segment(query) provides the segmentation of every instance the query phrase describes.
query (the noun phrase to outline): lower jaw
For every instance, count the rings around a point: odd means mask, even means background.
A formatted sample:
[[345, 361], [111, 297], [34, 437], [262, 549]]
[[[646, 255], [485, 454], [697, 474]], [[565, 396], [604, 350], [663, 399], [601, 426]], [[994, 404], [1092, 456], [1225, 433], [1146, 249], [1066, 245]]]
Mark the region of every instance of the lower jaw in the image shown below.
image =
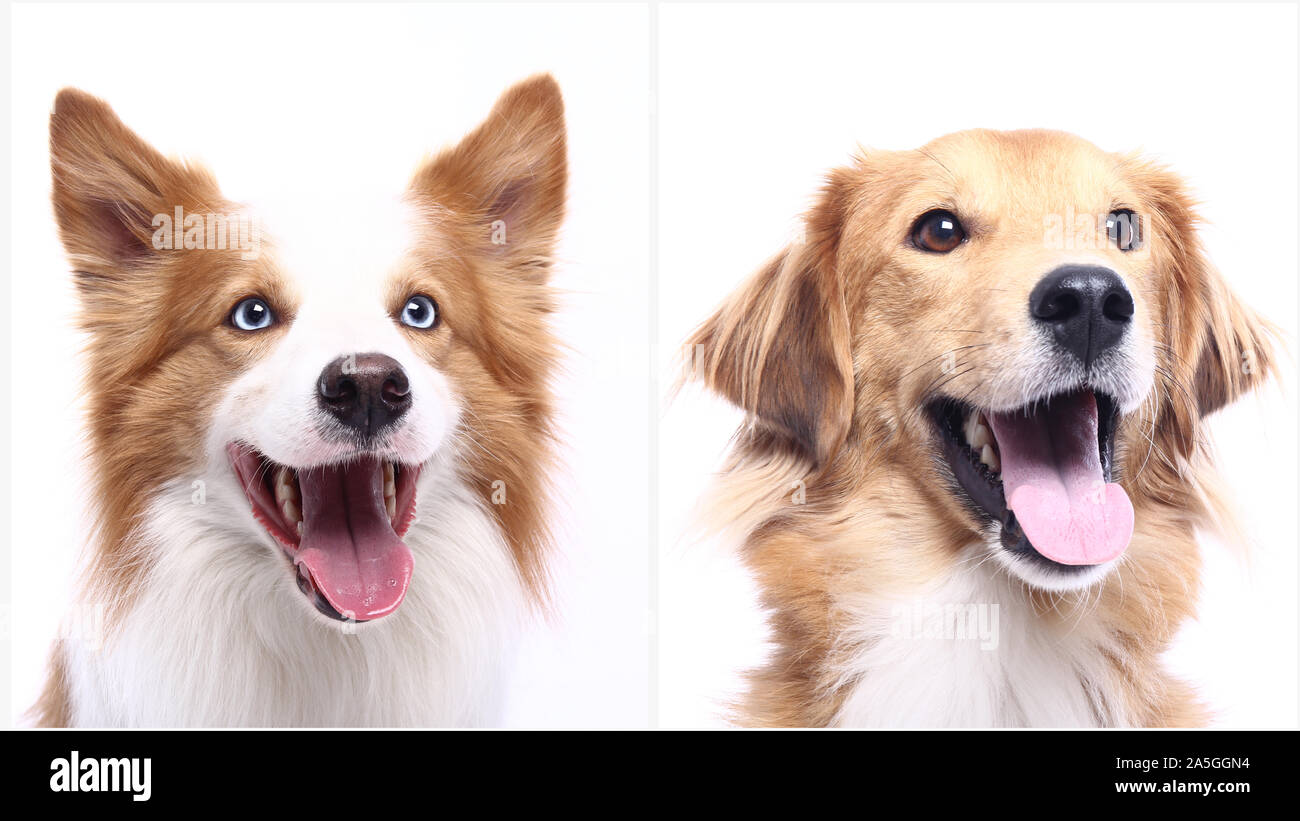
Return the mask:
[[333, 621], [348, 624], [363, 624], [374, 620], [350, 618], [341, 613], [317, 590], [316, 585], [309, 572], [294, 560], [294, 556], [285, 548], [284, 553], [290, 565], [290, 570], [294, 573], [297, 586], [299, 590], [318, 613]]
[[999, 532], [1000, 549], [1015, 558], [1029, 563], [1043, 570], [1067, 576], [1086, 577], [1100, 565], [1069, 565], [1052, 560], [1035, 549], [1018, 524], [1013, 511], [1006, 511], [1003, 521], [997, 525]]
[[1006, 509], [1000, 521], [987, 511], [980, 509], [979, 516], [986, 522], [985, 529], [995, 529], [996, 538], [990, 547], [1003, 567], [1017, 578], [1033, 587], [1051, 592], [1078, 590], [1091, 586], [1107, 573], [1113, 562], [1098, 564], [1065, 564], [1049, 558], [1038, 551], [1026, 536], [1016, 520], [1014, 512]]
[[[956, 482], [953, 492], [967, 510], [983, 523], [983, 531], [992, 535], [992, 528], [996, 528], [996, 544], [991, 547], [1004, 567], [1031, 585], [1053, 591], [1081, 589], [1090, 585], [1106, 574], [1115, 561], [1098, 564], [1063, 564], [1042, 554], [1032, 544], [1018, 523], [1014, 511], [1008, 509], [1000, 478], [987, 467], [972, 458], [972, 452], [953, 436], [942, 407], [935, 406], [930, 409], [938, 429], [941, 449]], [[1113, 405], [1106, 399], [1108, 410], [1104, 423], [1109, 437], [1114, 428]], [[1110, 480], [1110, 455], [1106, 445], [1099, 444], [1105, 469], [1105, 479]]]
[[1030, 545], [1025, 549], [1008, 548], [1003, 544], [997, 544], [991, 548], [994, 561], [1014, 579], [1026, 585], [1032, 590], [1053, 594], [1063, 594], [1090, 589], [1108, 575], [1115, 564], [1114, 560], [1102, 564], [1082, 565], [1068, 565], [1056, 562], [1040, 554]]
[[[358, 618], [341, 613], [320, 591], [311, 571], [299, 559], [301, 529], [295, 534], [295, 528], [276, 493], [277, 471], [282, 467], [247, 445], [232, 443], [227, 448], [238, 482], [245, 484], [245, 475], [251, 470], [257, 484], [256, 493], [245, 487], [254, 516], [281, 549], [298, 589], [315, 611], [332, 622], [347, 624], [362, 624], [382, 619], [385, 614], [366, 618]], [[399, 538], [404, 536], [413, 519], [415, 511], [415, 483], [422, 468], [418, 465], [393, 464], [394, 506], [389, 515], [394, 531]], [[301, 492], [298, 488], [297, 469], [289, 469], [293, 478], [295, 511], [301, 503]]]

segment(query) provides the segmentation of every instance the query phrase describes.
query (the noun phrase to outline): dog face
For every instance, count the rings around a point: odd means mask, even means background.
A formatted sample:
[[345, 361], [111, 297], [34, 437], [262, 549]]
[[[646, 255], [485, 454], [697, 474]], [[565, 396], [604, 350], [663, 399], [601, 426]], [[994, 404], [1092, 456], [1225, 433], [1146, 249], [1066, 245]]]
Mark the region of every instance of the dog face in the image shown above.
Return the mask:
[[563, 211], [566, 165], [562, 104], [554, 80], [540, 76], [508, 90], [479, 129], [419, 168], [407, 190], [371, 200], [348, 195], [256, 209], [226, 201], [208, 173], [161, 156], [122, 125], [105, 104], [76, 90], [60, 93], [51, 122], [55, 209], [83, 301], [82, 326], [90, 334], [91, 429], [106, 539], [99, 559], [112, 575], [132, 572], [126, 526], [160, 487], [196, 476], [231, 479], [244, 492], [241, 514], [222, 524], [268, 546], [281, 572], [292, 573], [309, 609], [331, 624], [379, 619], [397, 609], [416, 569], [404, 538], [417, 512], [422, 468], [438, 460], [487, 499], [496, 481], [511, 489], [510, 510], [492, 507], [526, 585], [540, 585], [544, 531], [539, 482], [551, 439], [549, 381], [555, 346], [547, 327], [549, 262]]
[[749, 412], [766, 440], [803, 456], [820, 469], [865, 473], [864, 453], [898, 464], [926, 503], [925, 520], [908, 526], [967, 532], [1021, 579], [1048, 590], [1083, 587], [1099, 579], [1127, 547], [1143, 505], [1160, 494], [1160, 483], [1177, 483], [1176, 456], [1189, 456], [1200, 416], [1235, 398], [1271, 366], [1263, 325], [1233, 297], [1200, 252], [1188, 198], [1176, 177], [1135, 158], [1112, 155], [1066, 133], [974, 131], [946, 136], [915, 152], [876, 152], [833, 174], [818, 204], [808, 216], [806, 240], [785, 250], [695, 334], [697, 374]]

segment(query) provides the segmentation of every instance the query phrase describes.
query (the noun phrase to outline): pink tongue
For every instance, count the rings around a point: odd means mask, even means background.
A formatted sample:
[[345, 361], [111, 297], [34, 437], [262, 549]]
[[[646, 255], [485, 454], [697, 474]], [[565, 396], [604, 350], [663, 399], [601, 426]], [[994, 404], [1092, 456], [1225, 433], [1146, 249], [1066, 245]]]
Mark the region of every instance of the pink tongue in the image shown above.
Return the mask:
[[1069, 565], [1098, 564], [1120, 556], [1131, 539], [1135, 516], [1132, 505], [1121, 485], [1104, 481], [1097, 440], [1098, 412], [1094, 395], [1089, 390], [1072, 395], [1053, 399], [1050, 405], [1027, 416], [1022, 412], [990, 415], [989, 419], [1000, 452], [1001, 475], [1008, 508], [1013, 511], [1028, 540], [1039, 553], [1056, 562]]
[[384, 505], [382, 463], [375, 459], [363, 459], [355, 462], [300, 471], [298, 477], [302, 497], [303, 533], [295, 561], [306, 566], [319, 592], [341, 615], [358, 620], [373, 619], [394, 611], [403, 599], [412, 573], [413, 559], [409, 549], [394, 532]]

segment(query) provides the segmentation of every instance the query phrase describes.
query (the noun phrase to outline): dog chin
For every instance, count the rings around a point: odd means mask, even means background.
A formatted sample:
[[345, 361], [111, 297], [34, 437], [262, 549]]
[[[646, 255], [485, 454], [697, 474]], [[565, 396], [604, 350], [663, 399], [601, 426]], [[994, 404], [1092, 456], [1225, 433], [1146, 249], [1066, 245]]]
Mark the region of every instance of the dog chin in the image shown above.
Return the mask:
[[1013, 576], [1031, 587], [1048, 592], [1067, 592], [1085, 590], [1101, 582], [1110, 572], [1120, 559], [1114, 559], [1094, 565], [1061, 565], [1036, 554], [1029, 555], [1016, 553], [1005, 548], [998, 539], [991, 546], [992, 554], [997, 563]]

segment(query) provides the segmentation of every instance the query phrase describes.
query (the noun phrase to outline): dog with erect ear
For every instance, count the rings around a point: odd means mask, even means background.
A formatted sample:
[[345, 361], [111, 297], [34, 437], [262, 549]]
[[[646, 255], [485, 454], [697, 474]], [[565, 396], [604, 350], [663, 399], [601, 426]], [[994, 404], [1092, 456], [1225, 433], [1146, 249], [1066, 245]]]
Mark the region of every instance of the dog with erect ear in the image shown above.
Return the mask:
[[916, 151], [870, 152], [832, 173], [806, 220], [805, 237], [777, 254], [688, 339], [689, 375], [748, 413], [706, 515], [711, 526], [734, 535], [767, 609], [774, 649], [736, 706], [735, 721], [752, 725], [961, 726], [1187, 726], [1207, 720], [1191, 688], [1163, 671], [1159, 656], [1193, 611], [1200, 565], [1194, 531], [1224, 525], [1229, 516], [1215, 489], [1204, 418], [1276, 374], [1272, 327], [1239, 300], [1203, 253], [1187, 188], [1174, 174], [1138, 156], [1108, 154], [1078, 137], [1054, 131], [952, 133]]
[[80, 297], [80, 324], [87, 340], [88, 461], [93, 521], [77, 607], [105, 614], [98, 646], [66, 637], [54, 647], [51, 677], [35, 713], [40, 724], [91, 726], [245, 726], [470, 725], [494, 723], [515, 637], [530, 613], [546, 609], [549, 485], [555, 441], [551, 381], [559, 350], [549, 325], [555, 299], [548, 283], [565, 205], [567, 166], [563, 102], [555, 79], [541, 74], [506, 90], [484, 122], [456, 145], [422, 162], [410, 182], [374, 198], [351, 191], [304, 192], [303, 201], [263, 207], [226, 200], [208, 170], [161, 155], [122, 123], [105, 102], [75, 89], [59, 92], [50, 122], [54, 212]]

